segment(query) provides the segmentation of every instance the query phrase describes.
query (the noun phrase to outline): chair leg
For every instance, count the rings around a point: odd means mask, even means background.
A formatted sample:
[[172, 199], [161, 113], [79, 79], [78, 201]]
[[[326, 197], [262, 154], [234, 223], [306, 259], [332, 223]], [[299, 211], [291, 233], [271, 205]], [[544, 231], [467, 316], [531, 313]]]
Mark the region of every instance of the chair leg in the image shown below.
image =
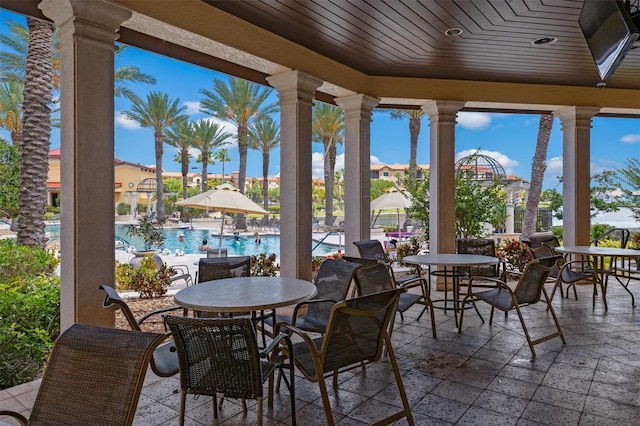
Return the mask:
[[458, 327], [458, 334], [461, 334], [463, 321], [465, 309], [465, 305], [467, 302], [470, 296], [468, 295], [466, 296], [465, 296], [461, 303], [460, 316], [458, 320], [459, 320]]
[[558, 319], [554, 310], [551, 304], [551, 301], [545, 289], [543, 288], [542, 290], [548, 307], [547, 310], [550, 311], [560, 337], [564, 345], [565, 343], [566, 345], [566, 341], [563, 333], [560, 326]]
[[[263, 422], [263, 397], [258, 397], [257, 400], [257, 424], [258, 426], [262, 426]], [[243, 398], [243, 400], [243, 405], [245, 402]]]
[[492, 325], [493, 316], [494, 316], [495, 307], [493, 306], [491, 306], [490, 317], [489, 321], [489, 325]]
[[214, 414], [214, 418], [218, 418], [218, 414], [217, 399], [216, 395], [215, 394], [212, 396], [213, 406]]
[[335, 424], [332, 413], [325, 381], [322, 373], [320, 369], [320, 373], [318, 375], [318, 382], [319, 386], [326, 418], [327, 422], [327, 426], [335, 426]]
[[519, 306], [516, 305], [515, 308], [517, 313], [526, 338], [532, 354], [532, 361], [535, 360], [536, 356], [535, 350], [527, 328]]
[[[403, 417], [406, 417], [409, 426], [414, 426], [415, 424], [412, 415], [411, 410], [406, 394], [401, 375], [398, 366], [396, 358], [392, 347], [391, 342], [390, 336], [387, 334], [385, 337], [385, 345], [387, 348], [389, 361], [390, 361], [394, 374], [399, 393], [402, 401], [403, 407], [403, 411], [392, 417], [390, 420], [394, 419], [398, 420]], [[399, 414], [405, 414], [402, 416], [398, 417]]]
[[181, 394], [180, 404], [179, 413], [179, 426], [184, 426], [185, 407], [186, 401], [186, 392], [182, 391]]

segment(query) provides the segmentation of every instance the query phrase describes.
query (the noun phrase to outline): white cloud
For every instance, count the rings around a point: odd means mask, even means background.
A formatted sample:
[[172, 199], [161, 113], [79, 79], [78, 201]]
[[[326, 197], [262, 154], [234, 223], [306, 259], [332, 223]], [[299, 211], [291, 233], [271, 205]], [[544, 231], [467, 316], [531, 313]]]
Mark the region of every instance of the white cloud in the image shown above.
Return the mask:
[[640, 134], [630, 134], [623, 136], [621, 139], [622, 142], [627, 143], [640, 143]]
[[[457, 162], [461, 158], [475, 154], [484, 155], [492, 158], [496, 160], [504, 169], [507, 175], [513, 175], [515, 169], [519, 164], [519, 162], [510, 158], [502, 153], [496, 151], [492, 151], [471, 149], [472, 150], [465, 150], [457, 153], [455, 158]], [[522, 177], [526, 179], [528, 177]]]
[[[324, 157], [323, 153], [319, 152], [313, 152], [312, 155], [312, 177], [316, 179], [320, 179], [324, 178]], [[343, 153], [336, 156], [335, 171], [344, 169], [344, 161], [345, 155]]]
[[136, 130], [141, 128], [141, 125], [137, 121], [126, 118], [128, 117], [124, 113], [120, 111], [116, 111], [115, 118], [115, 122], [116, 126], [118, 126], [128, 130]]
[[324, 172], [324, 157], [323, 153], [317, 152], [312, 152], [312, 177], [319, 179], [323, 178]]
[[187, 108], [185, 112], [189, 115], [194, 115], [200, 113], [200, 102], [198, 101], [186, 101], [182, 104]]
[[482, 130], [488, 127], [491, 123], [492, 119], [490, 113], [472, 112], [459, 112], [457, 116], [457, 124], [464, 128], [471, 130]]
[[374, 155], [370, 155], [370, 163], [373, 164], [383, 164], [383, 163], [378, 157]]
[[546, 173], [552, 173], [556, 176], [561, 176], [563, 171], [563, 158], [561, 157], [554, 157], [547, 160], [547, 166]]

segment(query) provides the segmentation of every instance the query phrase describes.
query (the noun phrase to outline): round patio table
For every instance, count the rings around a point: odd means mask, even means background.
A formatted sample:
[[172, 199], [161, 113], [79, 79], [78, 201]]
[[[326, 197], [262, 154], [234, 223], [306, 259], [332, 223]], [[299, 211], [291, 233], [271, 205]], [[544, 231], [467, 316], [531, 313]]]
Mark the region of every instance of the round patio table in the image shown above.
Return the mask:
[[283, 277], [235, 277], [204, 282], [183, 289], [177, 292], [174, 297], [177, 304], [182, 307], [198, 311], [217, 312], [241, 312], [266, 310], [298, 303], [312, 298], [317, 292], [315, 285], [307, 280]]
[[[444, 302], [444, 309], [446, 314], [448, 300], [452, 301], [456, 328], [458, 328], [459, 294], [459, 278], [464, 275], [457, 271], [455, 267], [467, 267], [493, 265], [498, 263], [499, 259], [495, 257], [489, 256], [469, 254], [428, 254], [426, 255], [411, 255], [405, 257], [401, 260], [405, 263], [417, 265], [424, 265], [429, 267], [429, 275], [443, 276], [445, 281], [444, 283], [445, 295], [444, 299], [434, 300], [431, 302]], [[453, 299], [447, 298], [447, 280], [450, 276], [453, 281]], [[444, 269], [433, 272], [431, 270], [431, 266], [440, 266]]]
[[[604, 265], [604, 258], [611, 257], [614, 263], [616, 258], [640, 258], [640, 250], [636, 250], [611, 247], [587, 246], [560, 246], [554, 248], [555, 252], [593, 257], [595, 260], [594, 264], [601, 289], [603, 302], [605, 310], [608, 309], [606, 298], [607, 282], [605, 275], [609, 272]], [[632, 305], [635, 305], [634, 296], [624, 284], [623, 287], [632, 297]]]

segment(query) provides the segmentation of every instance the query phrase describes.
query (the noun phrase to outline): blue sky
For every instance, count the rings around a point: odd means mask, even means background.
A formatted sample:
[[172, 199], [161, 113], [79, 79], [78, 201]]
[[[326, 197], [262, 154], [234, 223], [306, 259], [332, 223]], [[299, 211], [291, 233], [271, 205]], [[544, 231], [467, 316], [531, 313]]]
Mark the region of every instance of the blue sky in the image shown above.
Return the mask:
[[[538, 128], [538, 116], [516, 114], [460, 113], [456, 130], [456, 156], [464, 156], [477, 149], [499, 161], [508, 173], [530, 180], [531, 161], [535, 147]], [[213, 89], [213, 79], [227, 79], [225, 75], [151, 53], [128, 47], [116, 57], [116, 68], [125, 65], [134, 65], [157, 79], [157, 85], [133, 85], [129, 87], [143, 98], [151, 91], [165, 92], [187, 107], [187, 112], [192, 120], [205, 119], [207, 115], [199, 112], [200, 89]], [[624, 166], [626, 157], [640, 157], [640, 119], [595, 118], [593, 122], [591, 150], [592, 172]], [[408, 120], [392, 120], [388, 112], [375, 110], [371, 130], [371, 160], [375, 163], [409, 163], [409, 137]], [[121, 160], [148, 165], [155, 165], [153, 133], [149, 128], [140, 128], [135, 122], [127, 121], [122, 112], [131, 108], [130, 102], [123, 98], [115, 98], [115, 156]], [[562, 134], [559, 120], [555, 119], [548, 151], [548, 165], [544, 183], [545, 188], [557, 187], [557, 177], [562, 175]], [[424, 117], [418, 147], [418, 164], [429, 164], [429, 136], [428, 117]], [[261, 176], [261, 156], [259, 152], [250, 150], [248, 156], [247, 177]], [[313, 144], [313, 164], [314, 176], [322, 177], [322, 144]], [[175, 150], [166, 144], [163, 165], [167, 171], [180, 171], [180, 165], [174, 161]], [[238, 168], [238, 156], [235, 141], [228, 148], [232, 161], [224, 166], [226, 174]], [[272, 152], [269, 175], [278, 175], [280, 170], [279, 150], [275, 148]], [[6, 32], [5, 19], [19, 20], [24, 18], [2, 10], [2, 33]], [[59, 147], [59, 133], [55, 128], [52, 137], [52, 148]], [[343, 167], [343, 148], [339, 146], [337, 168]], [[209, 172], [221, 173], [222, 164], [209, 165]], [[190, 171], [196, 172], [201, 169], [193, 158]], [[277, 97], [274, 89], [271, 100], [276, 103]], [[0, 135], [8, 139], [7, 133], [0, 130]], [[228, 132], [235, 134], [233, 127], [229, 125]]]

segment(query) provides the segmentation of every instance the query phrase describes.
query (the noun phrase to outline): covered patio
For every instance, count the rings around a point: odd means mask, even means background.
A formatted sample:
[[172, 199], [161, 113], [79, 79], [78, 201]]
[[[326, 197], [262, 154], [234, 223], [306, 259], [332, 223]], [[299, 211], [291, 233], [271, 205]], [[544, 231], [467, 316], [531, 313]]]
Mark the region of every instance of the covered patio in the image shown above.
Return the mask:
[[[640, 330], [628, 296], [619, 285], [612, 285], [608, 293], [609, 308], [606, 314], [600, 300], [592, 310], [589, 286], [579, 289], [579, 300], [555, 298], [553, 303], [567, 340], [566, 346], [557, 338], [538, 345], [536, 362], [530, 362], [531, 355], [516, 315], [512, 312], [506, 321], [499, 311], [492, 326], [482, 324], [472, 310], [466, 316], [462, 335], [455, 333], [453, 315], [436, 309], [438, 339], [432, 338], [427, 315], [416, 321], [421, 307], [416, 305], [404, 314], [404, 323], [397, 317], [392, 340], [416, 425], [635, 425], [640, 415], [640, 399], [637, 391], [640, 360]], [[329, 393], [336, 424], [353, 426], [370, 424], [402, 407], [389, 364], [384, 358], [381, 363], [368, 366], [364, 372], [358, 369], [342, 375], [337, 393], [330, 385]], [[148, 372], [133, 424], [141, 426], [165, 426], [178, 424], [179, 377], [163, 379]], [[318, 385], [307, 381], [297, 372], [296, 389], [297, 422], [301, 425], [326, 425]], [[39, 381], [0, 391], [0, 407], [27, 413], [33, 402]], [[239, 400], [225, 400], [217, 425], [256, 425], [256, 401], [248, 401], [248, 415], [244, 415]], [[213, 417], [210, 397], [195, 399], [190, 396], [187, 401], [187, 425], [211, 425]], [[289, 396], [285, 386], [275, 398], [274, 409], [265, 412], [265, 425], [290, 425]], [[523, 310], [532, 335], [548, 332], [553, 323], [542, 303]], [[488, 317], [487, 305], [478, 305], [484, 317]]]
[[[270, 1], [256, 2], [101, 0], [3, 0], [1, 7], [54, 22], [58, 28], [61, 57], [61, 97], [62, 209], [62, 328], [76, 322], [111, 326], [114, 322], [113, 314], [97, 308], [102, 301], [96, 284], [114, 282], [113, 93], [114, 41], [125, 43], [274, 87], [278, 91], [281, 111], [281, 194], [281, 274], [306, 279], [311, 278], [311, 111], [313, 99], [337, 104], [345, 111], [345, 234], [347, 254], [354, 254], [351, 242], [369, 238], [369, 147], [371, 112], [374, 107], [421, 108], [429, 115], [431, 180], [430, 249], [435, 253], [454, 252], [453, 192], [456, 114], [460, 111], [550, 112], [560, 118], [563, 132], [564, 190], [564, 244], [589, 244], [590, 126], [595, 115], [640, 117], [640, 50], [631, 51], [605, 89], [598, 88], [597, 71], [576, 21], [583, 1], [415, 2], [413, 11], [404, 3], [364, 1], [345, 4], [343, 8], [319, 0], [295, 3]], [[536, 39], [553, 35], [558, 41], [544, 47], [531, 43]], [[445, 30], [461, 28], [460, 39], [449, 38]], [[91, 175], [91, 185], [84, 184]]]

